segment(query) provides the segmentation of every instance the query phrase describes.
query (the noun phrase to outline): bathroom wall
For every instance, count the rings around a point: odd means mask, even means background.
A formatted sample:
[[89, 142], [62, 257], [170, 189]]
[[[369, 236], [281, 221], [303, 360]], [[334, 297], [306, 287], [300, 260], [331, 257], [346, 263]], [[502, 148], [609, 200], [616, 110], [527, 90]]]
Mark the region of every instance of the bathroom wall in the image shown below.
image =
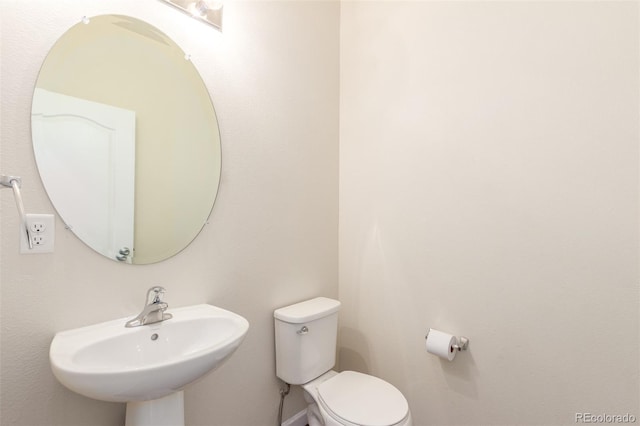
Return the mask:
[[[221, 129], [223, 167], [220, 190], [209, 224], [187, 249], [167, 261], [152, 265], [136, 266], [119, 264], [101, 257], [83, 244], [56, 219], [56, 244], [54, 254], [20, 256], [18, 245], [18, 216], [10, 190], [0, 192], [1, 394], [0, 425], [114, 426], [124, 424], [124, 404], [104, 403], [83, 397], [63, 388], [50, 373], [47, 350], [55, 332], [138, 313], [148, 286], [158, 284], [167, 288], [166, 299], [172, 307], [208, 302], [236, 312], [246, 317], [252, 325], [244, 343], [225, 365], [186, 390], [186, 420], [189, 425], [268, 425], [276, 423], [280, 385], [274, 374], [272, 310], [319, 294], [337, 298], [337, 241], [339, 38], [339, 2], [230, 1], [225, 5], [223, 33], [196, 21], [157, 0], [89, 0], [37, 1], [0, 0], [1, 60], [0, 172], [22, 176], [25, 208], [29, 213], [54, 213], [38, 175], [31, 146], [30, 125], [30, 101], [40, 64], [56, 39], [85, 15], [124, 14], [145, 20], [167, 34], [191, 55], [211, 94]], [[287, 398], [285, 418], [304, 408], [298, 389]]]
[[[391, 381], [407, 395], [416, 425], [574, 425], [577, 413], [634, 415], [639, 419], [639, 326], [638, 259], [639, 21], [638, 2], [346, 2], [341, 10], [340, 183], [340, 230], [341, 368], [368, 371]], [[449, 363], [425, 352], [424, 336], [428, 326], [470, 337], [470, 350]]]

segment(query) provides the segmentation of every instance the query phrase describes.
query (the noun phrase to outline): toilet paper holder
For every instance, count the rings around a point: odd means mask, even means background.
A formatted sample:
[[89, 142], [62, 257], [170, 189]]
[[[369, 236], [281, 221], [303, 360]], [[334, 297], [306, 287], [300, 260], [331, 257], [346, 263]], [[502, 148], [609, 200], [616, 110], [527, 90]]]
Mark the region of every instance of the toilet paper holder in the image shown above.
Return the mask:
[[[468, 338], [463, 336], [458, 336], [460, 337], [456, 337], [458, 343], [452, 346], [455, 350], [460, 351], [467, 350], [469, 345], [469, 340]], [[431, 329], [429, 329], [426, 334], [425, 337], [425, 341], [428, 337], [429, 333]]]

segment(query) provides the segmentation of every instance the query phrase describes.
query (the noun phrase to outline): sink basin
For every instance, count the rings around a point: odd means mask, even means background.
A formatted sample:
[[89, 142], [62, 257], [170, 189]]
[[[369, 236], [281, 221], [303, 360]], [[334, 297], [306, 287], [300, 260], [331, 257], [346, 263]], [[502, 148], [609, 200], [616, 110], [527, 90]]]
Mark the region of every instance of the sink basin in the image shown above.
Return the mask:
[[173, 315], [172, 319], [153, 324], [125, 329], [126, 318], [62, 332], [56, 334], [50, 346], [50, 360], [53, 373], [60, 382], [68, 388], [80, 394], [99, 400], [118, 402], [128, 402], [155, 400], [179, 392], [187, 385], [221, 365], [239, 346], [247, 333], [249, 325], [246, 319], [234, 313], [211, 305], [203, 304], [169, 310]]

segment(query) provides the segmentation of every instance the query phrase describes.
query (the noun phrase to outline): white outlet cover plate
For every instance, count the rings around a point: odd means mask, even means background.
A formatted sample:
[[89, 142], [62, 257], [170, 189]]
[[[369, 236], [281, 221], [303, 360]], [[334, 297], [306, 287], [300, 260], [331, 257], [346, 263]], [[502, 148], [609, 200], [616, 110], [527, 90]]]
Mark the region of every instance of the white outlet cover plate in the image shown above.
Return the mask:
[[[53, 214], [26, 214], [27, 226], [30, 230], [31, 237], [37, 236], [43, 238], [43, 244], [40, 245], [34, 244], [32, 248], [29, 248], [26, 232], [21, 225], [20, 234], [20, 254], [34, 254], [51, 253], [54, 251], [55, 235], [55, 219]], [[44, 225], [44, 231], [40, 233], [34, 233], [31, 229], [33, 223], [40, 223]]]

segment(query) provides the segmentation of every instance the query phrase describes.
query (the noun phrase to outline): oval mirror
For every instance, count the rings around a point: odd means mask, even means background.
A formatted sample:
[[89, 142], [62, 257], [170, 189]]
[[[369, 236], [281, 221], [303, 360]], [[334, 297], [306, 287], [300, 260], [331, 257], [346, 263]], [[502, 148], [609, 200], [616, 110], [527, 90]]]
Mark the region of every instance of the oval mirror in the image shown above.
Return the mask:
[[161, 261], [178, 253], [196, 237], [208, 219], [218, 190], [221, 164], [220, 136], [215, 112], [206, 87], [192, 63], [172, 40], [153, 26], [128, 16], [104, 15], [84, 20], [67, 31], [55, 44], [45, 59], [38, 77], [32, 103], [32, 138], [37, 166], [46, 191], [62, 220], [83, 242], [108, 258], [126, 263], [145, 264]]

